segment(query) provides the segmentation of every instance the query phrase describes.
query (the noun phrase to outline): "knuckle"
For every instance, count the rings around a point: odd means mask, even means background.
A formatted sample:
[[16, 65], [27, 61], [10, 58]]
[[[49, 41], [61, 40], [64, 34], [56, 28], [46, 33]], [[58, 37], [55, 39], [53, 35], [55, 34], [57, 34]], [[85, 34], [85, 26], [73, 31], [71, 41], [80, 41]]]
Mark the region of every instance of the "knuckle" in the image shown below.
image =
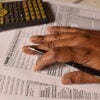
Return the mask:
[[54, 34], [55, 39], [60, 40], [60, 33], [55, 33], [57, 34]]
[[90, 39], [92, 37], [88, 34], [86, 34], [83, 36], [87, 39]]
[[79, 37], [78, 37], [81, 41], [85, 41], [85, 42], [89, 41], [91, 37], [89, 35], [83, 34], [84, 35], [79, 35]]
[[55, 45], [53, 41], [51, 41], [47, 43], [47, 47], [49, 48], [53, 48]]
[[43, 36], [39, 36], [38, 40], [41, 41], [42, 41], [46, 38]]
[[85, 83], [84, 76], [83, 72], [78, 72], [77, 75], [76, 82], [81, 84]]
[[78, 28], [72, 27], [71, 28], [70, 27], [68, 31], [71, 32], [78, 32], [80, 30]]
[[52, 50], [51, 48], [51, 54], [52, 54], [54, 59], [56, 60], [58, 57], [57, 58], [58, 53], [58, 49], [57, 48], [53, 48]]
[[56, 48], [52, 48], [51, 51], [52, 54], [56, 55], [57, 51]]

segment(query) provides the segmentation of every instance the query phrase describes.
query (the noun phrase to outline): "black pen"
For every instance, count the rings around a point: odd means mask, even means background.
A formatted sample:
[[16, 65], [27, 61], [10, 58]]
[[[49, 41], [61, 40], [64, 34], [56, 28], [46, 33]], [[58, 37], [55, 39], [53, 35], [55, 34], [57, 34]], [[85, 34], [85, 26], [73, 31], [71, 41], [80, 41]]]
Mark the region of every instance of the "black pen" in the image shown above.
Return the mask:
[[[73, 62], [67, 62], [66, 64], [70, 65], [78, 69], [87, 73], [92, 74], [90, 75], [100, 76], [100, 71], [96, 70], [86, 66]], [[31, 51], [32, 50], [41, 55], [42, 55], [47, 51], [42, 50], [37, 48], [37, 46], [30, 46], [28, 47]]]

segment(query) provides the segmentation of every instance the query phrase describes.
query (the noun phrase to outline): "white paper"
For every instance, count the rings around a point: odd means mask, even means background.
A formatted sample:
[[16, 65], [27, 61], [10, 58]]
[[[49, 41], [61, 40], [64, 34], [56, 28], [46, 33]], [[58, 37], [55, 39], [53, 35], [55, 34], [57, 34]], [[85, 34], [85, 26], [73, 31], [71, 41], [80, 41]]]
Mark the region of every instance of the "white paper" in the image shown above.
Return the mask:
[[[79, 6], [77, 7], [73, 5], [69, 5], [65, 4], [59, 5], [54, 2], [53, 4], [49, 3], [51, 6], [53, 13], [55, 17], [55, 21], [49, 24], [42, 25], [33, 27], [29, 27], [20, 29], [16, 29], [11, 31], [1, 32], [0, 35], [0, 62], [0, 71], [1, 75], [0, 84], [0, 91], [1, 91], [0, 95], [0, 99], [5, 100], [6, 100], [5, 94], [7, 97], [8, 95], [7, 100], [9, 96], [9, 100], [10, 100], [14, 98], [20, 98], [17, 100], [22, 100], [23, 97], [25, 99], [24, 100], [28, 98], [29, 99], [30, 97], [30, 100], [34, 98], [37, 100], [48, 99], [52, 100], [54, 99], [59, 100], [57, 99], [64, 100], [62, 99], [71, 100], [75, 99], [82, 100], [99, 100], [100, 98], [100, 84], [96, 84], [92, 85], [93, 84], [79, 85], [69, 85], [65, 86], [61, 85], [60, 80], [61, 76], [62, 76], [66, 73], [68, 73], [77, 70], [77, 69], [65, 64], [59, 64], [53, 65], [44, 70], [35, 72], [33, 69], [33, 65], [35, 65], [36, 61], [38, 58], [38, 56], [32, 56], [22, 53], [22, 46], [31, 44], [29, 40], [29, 38], [33, 35], [42, 35], [49, 34], [46, 30], [48, 26], [69, 26], [98, 30], [100, 30], [100, 11], [81, 7]], [[30, 85], [29, 87], [28, 85], [29, 93], [31, 93], [26, 95], [28, 96], [25, 96], [27, 89], [25, 91], [26, 85], [24, 87], [23, 83], [28, 84], [29, 81]], [[11, 87], [14, 80], [15, 82], [15, 86], [12, 90]], [[41, 92], [39, 91], [40, 87], [42, 88]], [[19, 88], [23, 86], [23, 87], [25, 89]], [[40, 96], [40, 92], [42, 96], [41, 98]], [[56, 87], [57, 91], [54, 90]], [[56, 98], [55, 96], [56, 93]]]
[[[80, 100], [99, 100], [100, 96], [100, 93], [97, 93], [98, 89], [93, 90], [93, 88], [95, 88], [94, 85], [90, 85], [93, 87], [92, 89], [88, 89], [90, 88], [84, 85], [83, 88], [82, 85], [63, 86], [51, 84], [46, 83], [42, 82], [39, 82], [33, 81], [33, 77], [31, 80], [31, 78], [27, 79], [27, 78], [21, 75], [22, 76], [17, 75], [20, 77], [16, 77], [13, 75], [4, 74], [0, 73], [0, 94], [3, 94], [0, 97], [1, 99], [5, 97], [3, 96], [8, 96], [8, 98], [9, 98], [13, 97], [12, 98], [16, 97], [18, 98], [19, 96], [19, 100], [21, 100], [22, 97], [26, 99], [26, 100], [30, 99], [29, 100], [33, 99], [42, 100], [46, 99], [49, 100], [75, 100], [73, 99]], [[83, 89], [84, 86], [85, 89]]]
[[79, 4], [87, 6], [94, 8], [100, 8], [100, 0], [55, 0], [58, 1], [62, 1], [66, 3], [70, 3]]

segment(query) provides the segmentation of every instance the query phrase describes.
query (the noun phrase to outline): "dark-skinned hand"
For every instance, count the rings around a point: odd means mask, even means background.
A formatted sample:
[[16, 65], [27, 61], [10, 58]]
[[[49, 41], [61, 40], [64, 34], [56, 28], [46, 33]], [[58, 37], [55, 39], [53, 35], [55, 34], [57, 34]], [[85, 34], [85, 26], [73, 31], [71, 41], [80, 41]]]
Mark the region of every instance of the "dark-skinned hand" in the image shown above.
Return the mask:
[[[84, 65], [96, 70], [100, 71], [100, 31], [91, 30], [75, 28], [63, 27], [50, 27], [49, 26], [48, 31], [53, 34], [49, 34], [44, 36], [33, 36], [30, 38], [30, 42], [40, 44], [36, 47], [38, 48], [46, 51], [38, 60], [34, 68], [36, 71], [41, 70], [45, 68], [49, 65], [57, 62], [61, 63], [66, 62], [73, 62]], [[81, 71], [75, 71], [64, 75], [62, 78], [61, 82], [64, 84], [77, 84], [94, 83], [100, 83], [100, 78], [99, 76], [97, 77], [88, 73]], [[27, 54], [33, 55], [37, 54], [37, 53], [29, 49], [28, 46], [24, 46], [23, 48], [23, 52]]]

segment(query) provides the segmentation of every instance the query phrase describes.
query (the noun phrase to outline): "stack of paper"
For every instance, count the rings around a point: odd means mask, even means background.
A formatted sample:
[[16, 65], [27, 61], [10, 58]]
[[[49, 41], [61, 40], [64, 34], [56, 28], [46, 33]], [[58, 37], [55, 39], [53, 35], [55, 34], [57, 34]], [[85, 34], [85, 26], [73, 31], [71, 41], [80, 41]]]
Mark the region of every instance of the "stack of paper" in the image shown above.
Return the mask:
[[[84, 8], [79, 6], [66, 4], [57, 4], [57, 2], [48, 2], [49, 6], [50, 7], [54, 17], [55, 17], [55, 21], [49, 24], [42, 25], [33, 27], [30, 27], [8, 31], [0, 32], [0, 100], [100, 100], [100, 84], [96, 84], [76, 85], [69, 85], [63, 86], [60, 82], [61, 77], [66, 73], [68, 73], [76, 70], [78, 70], [74, 68], [65, 64], [61, 64], [59, 65], [57, 64], [46, 69], [42, 71], [37, 71], [36, 73], [33, 69], [33, 66], [38, 58], [38, 56], [30, 56], [23, 53], [22, 52], [22, 46], [31, 44], [29, 40], [29, 38], [33, 35], [43, 35], [48, 34], [47, 30], [46, 30], [48, 26], [71, 26], [83, 28], [93, 29], [95, 30], [100, 29], [100, 12], [98, 9], [97, 11], [92, 9]], [[50, 11], [48, 7], [47, 7], [49, 11]], [[52, 17], [53, 16], [49, 17], [52, 18]]]

